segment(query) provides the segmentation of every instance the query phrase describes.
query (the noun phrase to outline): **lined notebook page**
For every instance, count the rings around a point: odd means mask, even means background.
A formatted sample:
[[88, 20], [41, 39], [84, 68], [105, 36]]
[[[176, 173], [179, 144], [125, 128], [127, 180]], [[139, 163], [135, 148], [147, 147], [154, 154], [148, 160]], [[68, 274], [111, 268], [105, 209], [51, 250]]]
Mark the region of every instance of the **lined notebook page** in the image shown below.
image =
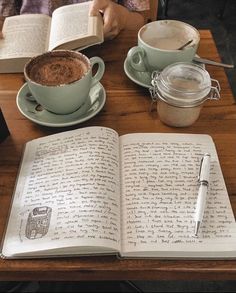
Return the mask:
[[67, 247], [86, 246], [99, 246], [119, 250], [120, 246], [120, 198], [118, 134], [111, 129], [100, 127], [88, 127], [40, 138], [29, 142], [26, 147], [10, 216], [3, 249], [3, 255], [8, 256], [15, 254], [34, 252], [34, 256], [38, 250], [45, 255], [43, 251], [51, 249], [61, 249], [65, 248], [64, 253], [71, 253]]
[[[235, 221], [219, 164], [214, 144], [210, 136], [204, 135], [170, 134], [134, 134], [121, 137], [121, 146], [122, 190], [122, 254], [141, 251], [167, 251], [170, 256], [178, 254], [178, 251], [186, 252], [209, 251], [213, 250], [230, 249], [231, 242], [235, 245]], [[211, 165], [210, 184], [204, 217], [198, 238], [193, 238], [194, 226], [194, 214], [199, 185], [197, 181], [201, 157], [205, 152], [209, 152], [211, 156]]]

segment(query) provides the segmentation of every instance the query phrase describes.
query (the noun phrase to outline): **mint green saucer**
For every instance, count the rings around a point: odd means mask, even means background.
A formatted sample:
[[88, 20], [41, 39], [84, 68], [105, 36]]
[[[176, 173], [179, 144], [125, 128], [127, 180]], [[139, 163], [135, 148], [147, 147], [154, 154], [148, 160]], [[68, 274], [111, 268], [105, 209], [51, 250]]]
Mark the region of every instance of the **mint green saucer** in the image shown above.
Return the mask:
[[126, 74], [129, 78], [131, 80], [135, 83], [143, 87], [149, 88], [150, 86], [151, 88], [151, 73], [149, 72], [145, 72], [137, 71], [134, 69], [132, 67], [129, 62], [127, 58], [126, 57], [124, 64], [124, 70]]
[[89, 99], [76, 111], [70, 114], [64, 115], [55, 114], [44, 109], [37, 103], [31, 95], [28, 86], [26, 82], [18, 92], [16, 99], [17, 106], [22, 115], [34, 122], [40, 125], [48, 126], [53, 127], [64, 127], [78, 124], [88, 120], [95, 116], [99, 112], [100, 112], [104, 105], [106, 100], [106, 93], [104, 88], [101, 83], [96, 84], [90, 91], [89, 95]]
[[[124, 70], [128, 78], [131, 80], [135, 83], [141, 86], [146, 88], [150, 88], [152, 86], [151, 83], [151, 72], [145, 71], [147, 72], [136, 71], [138, 70], [133, 69], [128, 60], [128, 58], [126, 58], [124, 64]], [[204, 68], [205, 68], [205, 65], [203, 64], [197, 64]], [[197, 54], [195, 55], [198, 57], [199, 57]], [[193, 62], [195, 63], [194, 60]]]

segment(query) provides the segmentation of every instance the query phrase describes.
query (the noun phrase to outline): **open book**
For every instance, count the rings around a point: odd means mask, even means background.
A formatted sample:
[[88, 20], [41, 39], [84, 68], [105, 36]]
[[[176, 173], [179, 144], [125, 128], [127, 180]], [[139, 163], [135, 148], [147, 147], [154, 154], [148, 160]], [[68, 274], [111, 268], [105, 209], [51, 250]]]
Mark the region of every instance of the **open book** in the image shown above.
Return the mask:
[[56, 49], [76, 49], [80, 50], [89, 46], [101, 43], [103, 42], [103, 21], [101, 15], [94, 17], [89, 16], [89, 9], [91, 1], [82, 3], [63, 6], [58, 8], [53, 12], [52, 17], [41, 14], [28, 14], [13, 16], [6, 18], [3, 27], [3, 31], [4, 39], [0, 39], [0, 73], [19, 72], [23, 72], [24, 65], [30, 58], [48, 51]]
[[[236, 257], [236, 234], [235, 221], [214, 145], [210, 136], [194, 134], [172, 134], [154, 133], [128, 134], [119, 137], [117, 132], [109, 128], [101, 127], [87, 127], [40, 138], [30, 141], [26, 145], [14, 195], [2, 249], [2, 257], [11, 258], [42, 257], [78, 255], [117, 254], [121, 257], [210, 258], [227, 258]], [[198, 190], [197, 180], [201, 157], [206, 151], [212, 155], [209, 193], [203, 220], [198, 238], [194, 237], [194, 213]]]

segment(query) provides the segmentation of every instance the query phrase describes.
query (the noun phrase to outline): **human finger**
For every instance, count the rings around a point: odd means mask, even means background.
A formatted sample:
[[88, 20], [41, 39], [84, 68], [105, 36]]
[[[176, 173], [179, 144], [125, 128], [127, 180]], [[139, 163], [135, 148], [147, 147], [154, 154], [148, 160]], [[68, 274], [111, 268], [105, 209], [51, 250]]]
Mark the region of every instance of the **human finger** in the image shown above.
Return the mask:
[[3, 25], [5, 18], [5, 17], [0, 16], [0, 39], [4, 38], [3, 37], [3, 35], [2, 31]]
[[113, 30], [115, 26], [117, 26], [116, 16], [114, 14], [111, 8], [112, 7], [109, 7], [105, 9], [103, 15], [104, 28], [103, 31], [104, 29], [104, 34], [107, 34], [108, 32]]
[[105, 34], [104, 35], [105, 40], [111, 40], [115, 38], [119, 33], [119, 31], [118, 26], [114, 26], [116, 27], [113, 27], [113, 29]]
[[97, 16], [101, 10], [102, 12], [106, 9], [108, 5], [109, 4], [107, 0], [94, 0], [91, 5], [90, 8], [89, 15], [92, 16]]

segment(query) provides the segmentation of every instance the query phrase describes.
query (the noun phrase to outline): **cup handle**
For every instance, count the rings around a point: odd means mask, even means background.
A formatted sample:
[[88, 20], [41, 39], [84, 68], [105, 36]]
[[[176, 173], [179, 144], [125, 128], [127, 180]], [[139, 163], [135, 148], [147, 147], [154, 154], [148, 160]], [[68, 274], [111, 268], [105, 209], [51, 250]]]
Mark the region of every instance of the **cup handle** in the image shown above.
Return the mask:
[[92, 75], [92, 80], [91, 87], [92, 87], [98, 83], [100, 81], [104, 74], [105, 70], [105, 66], [104, 62], [101, 58], [96, 56], [97, 57], [94, 57], [90, 58], [91, 68], [92, 71], [92, 67], [96, 64], [98, 64], [98, 68], [97, 71], [93, 77]]
[[135, 46], [130, 49], [127, 56], [130, 63], [134, 70], [139, 71], [147, 71], [146, 64], [145, 66], [144, 58], [146, 54], [144, 50], [140, 47], [139, 46]]

